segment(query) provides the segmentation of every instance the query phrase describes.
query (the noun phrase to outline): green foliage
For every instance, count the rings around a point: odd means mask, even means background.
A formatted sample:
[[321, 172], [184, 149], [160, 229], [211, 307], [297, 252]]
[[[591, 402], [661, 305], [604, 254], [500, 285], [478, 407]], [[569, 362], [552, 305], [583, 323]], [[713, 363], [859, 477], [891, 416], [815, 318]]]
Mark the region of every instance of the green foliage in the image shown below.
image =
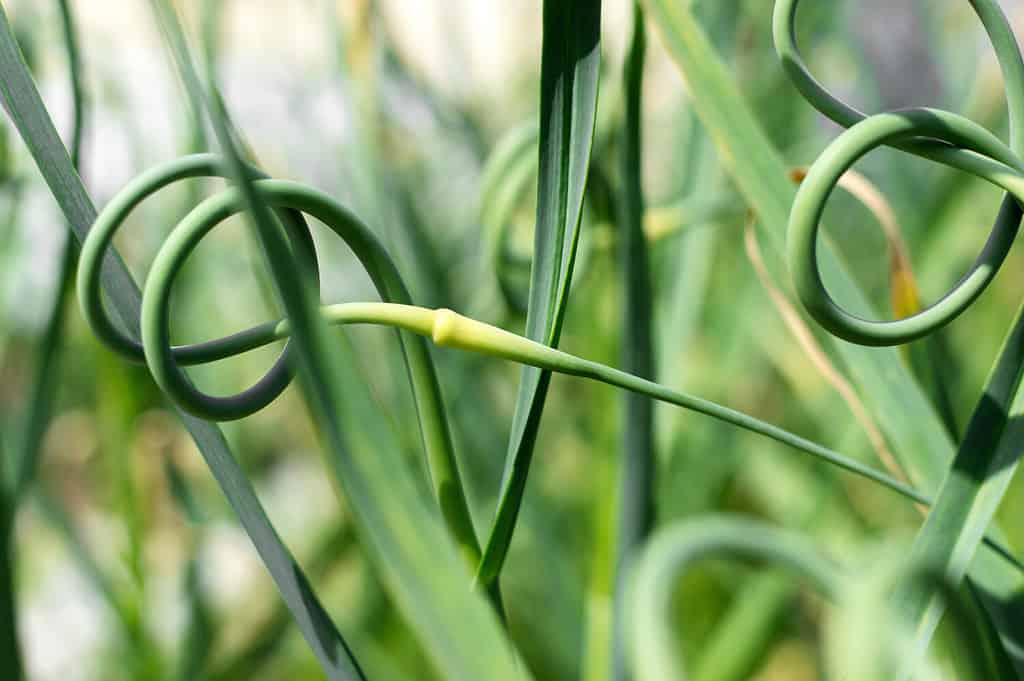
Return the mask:
[[[1024, 567], [1013, 548], [1024, 536], [1019, 514], [1024, 318], [1018, 313], [1001, 347], [990, 340], [1004, 331], [1020, 295], [1007, 276], [1024, 203], [1024, 64], [1009, 21], [995, 0], [971, 2], [1006, 83], [1002, 90], [954, 87], [974, 47], [944, 38], [952, 10], [921, 6], [919, 32], [941, 81], [975, 119], [933, 107], [861, 114], [822, 85], [804, 61], [864, 69], [875, 58], [859, 10], [801, 3], [545, 0], [534, 7], [536, 62], [495, 89], [498, 101], [458, 89], [476, 64], [456, 38], [459, 12], [443, 8], [450, 80], [426, 73], [427, 51], [409, 50], [387, 2], [326, 3], [311, 10], [327, 41], [326, 79], [290, 71], [295, 116], [313, 111], [312, 91], [337, 89], [329, 115], [347, 121], [340, 137], [309, 126], [300, 142], [274, 139], [293, 125], [244, 104], [262, 85], [234, 80], [232, 20], [260, 14], [242, 3], [148, 2], [167, 69], [177, 75], [187, 155], [170, 159], [127, 114], [140, 158], [160, 157], [95, 208], [81, 169], [106, 170], [104, 151], [86, 145], [96, 108], [108, 116], [122, 66], [98, 59], [105, 47], [76, 25], [73, 1], [58, 0], [62, 83], [70, 89], [67, 148], [41, 95], [48, 65], [42, 23], [0, 6], [0, 96], [14, 129], [0, 129], [0, 263], [18, 272], [40, 235], [24, 196], [42, 179], [66, 222], [66, 243], [45, 269], [53, 289], [37, 322], [0, 329], [0, 512], [0, 670], [5, 679], [29, 679], [41, 647], [20, 624], [49, 549], [60, 552], [110, 615], [92, 672], [105, 679], [536, 679], [737, 681], [744, 678], [1021, 679]], [[219, 533], [240, 525], [262, 567], [246, 578], [210, 553]], [[835, 191], [855, 165], [889, 213]], [[969, 173], [1006, 194], [997, 212], [946, 172]], [[974, 262], [961, 223], [992, 218], [995, 225]], [[852, 80], [884, 109], [887, 89], [860, 70]], [[883, 223], [885, 242], [859, 230], [869, 218]], [[949, 290], [922, 309], [917, 291]], [[172, 583], [175, 618], [157, 601]], [[15, 318], [18, 303], [0, 298], [0, 317]], [[891, 288], [895, 320], [880, 312]], [[279, 491], [295, 469], [312, 473]], [[822, 129], [814, 109], [843, 130]], [[218, 588], [244, 593], [225, 605]], [[259, 296], [243, 290], [254, 271]], [[929, 175], [903, 157], [936, 166]], [[317, 497], [320, 479], [337, 494]], [[289, 170], [290, 145], [303, 159]]]

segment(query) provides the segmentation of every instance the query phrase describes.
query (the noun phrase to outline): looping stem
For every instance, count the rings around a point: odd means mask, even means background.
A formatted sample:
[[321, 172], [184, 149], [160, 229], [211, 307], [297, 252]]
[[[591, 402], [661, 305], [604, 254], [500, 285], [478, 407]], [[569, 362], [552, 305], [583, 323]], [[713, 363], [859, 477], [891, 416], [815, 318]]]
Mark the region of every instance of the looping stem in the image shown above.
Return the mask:
[[[773, 15], [773, 35], [778, 55], [789, 78], [808, 102], [847, 131], [834, 140], [810, 168], [792, 207], [787, 238], [788, 259], [799, 297], [810, 314], [831, 334], [861, 345], [884, 346], [903, 344], [927, 335], [955, 319], [984, 291], [1002, 264], [1019, 229], [1021, 214], [1020, 203], [1024, 197], [1024, 139], [1024, 62], [1004, 13], [994, 0], [971, 0], [971, 5], [981, 21], [995, 51], [1005, 83], [1012, 141], [1009, 147], [984, 128], [963, 117], [945, 111], [921, 108], [871, 115], [856, 110], [827, 90], [810, 72], [796, 43], [796, 18], [800, 0], [778, 0]], [[963, 279], [935, 304], [913, 316], [896, 321], [871, 321], [859, 318], [838, 306], [825, 289], [818, 270], [815, 247], [824, 205], [841, 175], [863, 156], [879, 146], [888, 146], [972, 174], [1008, 191], [984, 249]]]
[[[254, 386], [238, 394], [224, 397], [207, 395], [193, 386], [178, 364], [195, 364], [222, 358], [265, 344], [272, 327], [265, 325], [210, 342], [172, 348], [169, 341], [169, 300], [174, 279], [190, 253], [215, 225], [243, 209], [243, 201], [237, 189], [228, 189], [201, 202], [174, 228], [157, 255], [143, 290], [141, 324], [142, 345], [134, 342], [111, 322], [102, 305], [99, 280], [103, 257], [113, 237], [133, 209], [147, 197], [178, 180], [202, 176], [226, 176], [220, 157], [208, 154], [187, 156], [155, 167], [128, 184], [101, 212], [83, 244], [78, 279], [83, 314], [98, 337], [114, 350], [134, 360], [144, 359], [158, 385], [180, 408], [199, 417], [219, 421], [242, 418], [262, 409], [279, 395], [292, 379], [287, 347], [273, 368]], [[252, 184], [283, 221], [299, 269], [314, 278], [318, 275], [315, 249], [301, 213], [316, 217], [343, 239], [362, 263], [384, 301], [410, 306], [412, 300], [391, 258], [372, 232], [345, 208], [323, 192], [298, 183], [257, 178]], [[448, 527], [470, 568], [476, 569], [480, 552], [459, 473], [434, 365], [423, 340], [400, 334], [400, 341], [409, 375], [435, 494]], [[247, 168], [254, 178], [265, 177], [257, 168]]]
[[[393, 262], [372, 233], [343, 207], [321, 191], [293, 182], [261, 179], [252, 184], [291, 224], [292, 243], [299, 266], [316, 271], [315, 254], [299, 212], [318, 218], [344, 239], [365, 267], [385, 302], [355, 302], [322, 306], [321, 313], [330, 324], [380, 324], [431, 339], [436, 345], [476, 352], [556, 372], [595, 380], [715, 418], [780, 442], [884, 486], [916, 503], [931, 504], [931, 499], [902, 482], [842, 454], [736, 410], [570, 354], [445, 309], [432, 310], [414, 306]], [[243, 209], [240, 195], [231, 188], [204, 201], [176, 226], [157, 254], [143, 292], [141, 347], [115, 328], [103, 310], [98, 281], [103, 255], [119, 225], [142, 199], [177, 179], [202, 175], [220, 175], [218, 159], [204, 154], [172, 161], [141, 176], [114, 199], [100, 215], [83, 246], [78, 282], [84, 315], [98, 336], [113, 349], [133, 359], [143, 358], [159, 385], [178, 406], [200, 417], [212, 419], [239, 418], [253, 413], [274, 399], [284, 386], [268, 385], [270, 376], [286, 385], [292, 376], [286, 365], [279, 375], [273, 372], [286, 361], [285, 355], [255, 387], [230, 397], [212, 397], [194, 389], [181, 368], [225, 359], [290, 336], [288, 320], [265, 323], [215, 340], [184, 346], [169, 345], [169, 299], [174, 279], [190, 253], [215, 225]], [[400, 334], [436, 493], [444, 517], [471, 567], [475, 568], [481, 556], [457, 469], [434, 366], [422, 339]], [[985, 542], [1011, 563], [1022, 567], [1004, 547], [986, 538]], [[1008, 186], [1018, 181], [1015, 174], [1003, 179]]]

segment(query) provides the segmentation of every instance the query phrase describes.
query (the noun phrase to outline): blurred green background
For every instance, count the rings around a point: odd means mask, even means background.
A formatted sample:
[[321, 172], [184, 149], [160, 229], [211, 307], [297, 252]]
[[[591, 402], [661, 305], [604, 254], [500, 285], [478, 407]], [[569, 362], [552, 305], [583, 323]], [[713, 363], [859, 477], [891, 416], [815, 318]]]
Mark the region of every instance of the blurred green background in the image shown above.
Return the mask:
[[[507, 211], [481, 200], [481, 180], [494, 149], [537, 117], [541, 2], [355, 0], [178, 2], [199, 48], [216, 63], [235, 122], [267, 172], [323, 188], [352, 208], [386, 242], [419, 305], [444, 306], [521, 332], [534, 211], [532, 167], [501, 178]], [[72, 307], [53, 418], [46, 431], [40, 476], [16, 526], [20, 636], [32, 680], [317, 679], [322, 675], [208, 471], [143, 367], [128, 365], [100, 345]], [[744, 249], [745, 209], [689, 105], [686, 86], [654, 33], [650, 42], [644, 94], [644, 175], [653, 270], [657, 380], [735, 407], [876, 465], [880, 449], [844, 398], [795, 340]], [[512, 636], [537, 679], [601, 678], [601, 628], [610, 614], [611, 529], [623, 396], [608, 387], [556, 376], [547, 406], [522, 516], [503, 580]], [[754, 436], [691, 413], [657, 409], [657, 523], [727, 508], [806, 531], [837, 557], [879, 538], [914, 531], [921, 516], [901, 498]], [[373, 680], [432, 678], [427, 660], [370, 569], [326, 471], [301, 397], [291, 388], [267, 410], [223, 428], [279, 529]], [[999, 71], [967, 2], [811, 2], [801, 16], [808, 61], [825, 82], [865, 110], [929, 104], [962, 113], [1000, 133], [1005, 127]], [[89, 114], [81, 175], [100, 206], [143, 168], [205, 145], [144, 2], [76, 1]], [[0, 133], [0, 435], [9, 439], [23, 410], [66, 228], [33, 164], [5, 117]], [[712, 562], [687, 576], [680, 587], [679, 643], [696, 665], [732, 618], [752, 624], [753, 657], [733, 678], [817, 679], [819, 602], [742, 565]], [[603, 71], [592, 175], [580, 258], [561, 347], [588, 358], [620, 365], [621, 284], [614, 223], [622, 63], [630, 22], [629, 2], [605, 0]], [[933, 301], [961, 276], [983, 245], [1000, 194], [983, 183], [884, 149], [857, 165], [892, 203], [924, 302]], [[704, 0], [693, 3], [764, 127], [794, 168], [809, 164], [838, 131], [794, 93], [776, 61], [771, 42], [770, 1]], [[280, 315], [254, 239], [235, 218], [202, 243], [180, 279], [174, 317], [175, 343], [212, 339]], [[477, 523], [488, 525], [499, 485], [519, 370], [501, 361], [436, 349], [435, 354]], [[912, 346], [905, 354], [953, 429], [963, 428], [1020, 294], [1012, 278], [1024, 262], [1016, 250], [992, 287], [923, 354]], [[338, 333], [338, 351], [349, 357], [354, 439], [363, 448], [400, 447], [425, 481], [419, 438], [393, 332], [350, 327]], [[71, 94], [55, 2], [5, 1], [48, 107], [63, 131], [70, 125]], [[871, 213], [848, 195], [836, 195], [825, 214], [829, 232], [879, 309], [892, 310], [889, 248]], [[167, 232], [215, 183], [192, 182], [162, 193], [138, 210], [116, 243], [139, 282]], [[375, 299], [371, 284], [347, 249], [316, 225], [325, 302]], [[201, 387], [219, 394], [239, 391], [257, 379], [279, 348], [275, 346], [190, 372]], [[1022, 484], [1015, 481], [999, 515], [1013, 545], [1024, 539]], [[1004, 2], [1015, 26], [1024, 29], [1024, 6]], [[741, 601], [766, 616], [745, 619], [734, 606]]]

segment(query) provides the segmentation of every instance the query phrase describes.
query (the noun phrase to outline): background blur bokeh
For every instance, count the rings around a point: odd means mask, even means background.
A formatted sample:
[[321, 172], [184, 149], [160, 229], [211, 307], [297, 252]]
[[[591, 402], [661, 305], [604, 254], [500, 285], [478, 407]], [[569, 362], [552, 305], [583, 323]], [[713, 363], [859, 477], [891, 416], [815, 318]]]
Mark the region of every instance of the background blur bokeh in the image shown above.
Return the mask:
[[[270, 174], [312, 184], [343, 200], [383, 238], [421, 305], [444, 306], [520, 331], [533, 216], [532, 178], [510, 217], [504, 291], [495, 283], [479, 203], [481, 174], [491, 152], [507, 133], [537, 117], [541, 2], [362, 0], [178, 2], [198, 48], [217, 64], [230, 110], [250, 149]], [[46, 433], [42, 467], [32, 498], [17, 517], [19, 625], [31, 680], [189, 679], [187, 660], [201, 659], [210, 679], [319, 679], [316, 661], [282, 610], [272, 584], [195, 449], [142, 366], [130, 366], [97, 343], [75, 308], [70, 313], [55, 416]], [[795, 342], [743, 249], [745, 211], [688, 104], [685, 85], [654, 34], [644, 83], [645, 187], [650, 210], [658, 380], [746, 411], [871, 463], [879, 454], [849, 406]], [[538, 679], [576, 679], [596, 653], [584, 649], [596, 613], [607, 613], [608, 525], [621, 425], [621, 395], [602, 385], [555, 377], [521, 519], [503, 580], [513, 636]], [[264, 412], [223, 427], [279, 529], [374, 680], [430, 678], [431, 668], [371, 571], [323, 464], [301, 397], [291, 388]], [[736, 510], [809, 531], [824, 548], [837, 552], [916, 527], [921, 518], [903, 500], [755, 436], [692, 414], [658, 407], [658, 522], [720, 509]], [[812, 2], [802, 16], [808, 60], [820, 77], [864, 110], [932, 104], [965, 114], [998, 132], [1005, 129], [999, 69], [967, 2]], [[146, 166], [203, 147], [199, 130], [145, 2], [76, 0], [90, 111], [81, 174], [99, 206]], [[0, 437], [23, 411], [33, 353], [52, 297], [64, 224], [46, 188], [5, 117], [0, 202]], [[857, 165], [893, 204], [924, 301], [932, 301], [960, 277], [981, 247], [998, 205], [998, 191], [973, 180], [884, 149]], [[769, 1], [694, 1], [764, 127], [793, 167], [808, 164], [837, 132], [790, 88], [772, 52]], [[202, 243], [179, 281], [173, 328], [177, 342], [214, 338], [279, 315], [254, 239], [235, 218]], [[478, 524], [489, 524], [503, 463], [519, 368], [503, 362], [438, 349], [436, 356]], [[356, 439], [364, 448], [399, 447], [424, 476], [419, 440], [393, 333], [352, 327], [338, 334], [338, 351], [351, 359]], [[618, 365], [621, 318], [614, 226], [595, 204], [585, 216], [584, 242], [561, 347], [589, 358]], [[1020, 294], [1014, 278], [1024, 261], [1018, 249], [986, 295], [942, 333], [948, 352], [940, 368], [957, 423], [963, 427]], [[5, 0], [48, 106], [62, 131], [69, 126], [71, 100], [55, 2]], [[826, 212], [827, 227], [879, 309], [891, 310], [888, 248], [870, 213], [849, 196], [836, 196]], [[771, 621], [756, 679], [816, 679], [816, 599], [796, 596]], [[686, 577], [678, 592], [688, 602], [679, 644], [696, 657], [755, 568], [714, 562]], [[615, 184], [615, 129], [621, 119], [620, 74], [630, 19], [629, 2], [606, 0], [595, 167]], [[164, 235], [208, 187], [199, 182], [162, 193], [138, 210], [116, 243], [140, 282]], [[325, 301], [374, 300], [371, 284], [345, 247], [317, 228]], [[222, 394], [245, 388], [271, 363], [276, 346], [191, 372], [201, 387]], [[1016, 480], [999, 514], [1013, 544], [1024, 540], [1024, 487]], [[1024, 30], [1021, 2], [1003, 2], [1016, 27]]]

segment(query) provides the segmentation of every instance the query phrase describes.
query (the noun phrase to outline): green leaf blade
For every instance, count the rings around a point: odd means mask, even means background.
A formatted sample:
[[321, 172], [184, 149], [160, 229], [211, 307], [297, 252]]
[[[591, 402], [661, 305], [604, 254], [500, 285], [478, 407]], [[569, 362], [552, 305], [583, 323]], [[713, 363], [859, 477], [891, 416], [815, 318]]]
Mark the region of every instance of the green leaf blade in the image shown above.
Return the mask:
[[[623, 368], [638, 377], [654, 380], [655, 374], [652, 323], [653, 295], [647, 243], [643, 225], [645, 207], [642, 180], [642, 92], [646, 47], [646, 36], [643, 11], [638, 1], [634, 5], [632, 38], [624, 66], [625, 112], [622, 135], [621, 172], [622, 193], [619, 203], [619, 245], [623, 282]], [[623, 435], [618, 472], [616, 575], [613, 617], [613, 680], [629, 679], [624, 642], [626, 638], [627, 586], [626, 577], [629, 566], [654, 525], [654, 481], [656, 460], [654, 448], [654, 403], [645, 396], [628, 392], [624, 397]]]
[[[765, 254], [776, 270], [782, 271], [780, 253], [795, 189], [789, 182], [787, 168], [777, 150], [770, 143], [696, 18], [684, 4], [667, 0], [645, 0], [669, 51], [686, 78], [695, 108], [718, 149], [722, 162], [760, 222], [770, 245]], [[893, 348], [867, 348], [829, 337], [829, 349], [843, 360], [862, 393], [865, 402], [887, 436], [902, 467], [926, 494], [939, 488], [955, 450], [942, 421]], [[1019, 653], [1021, 636], [1010, 623], [1021, 620], [1019, 593], [1024, 592], [1024, 578], [1007, 562], [985, 554], [985, 560], [976, 561], [969, 575], [982, 594], [987, 614], [999, 628], [1006, 649], [1020, 672], [1024, 670], [1024, 658]], [[875, 318], [867, 299], [833, 249], [823, 242], [818, 255], [822, 272], [828, 272], [832, 296], [845, 302], [853, 314]], [[1000, 538], [997, 527], [993, 536]]]
[[[537, 215], [534, 252], [525, 336], [552, 346], [557, 345], [566, 308], [579, 231], [596, 116], [600, 52], [600, 0], [547, 0], [544, 4], [544, 33], [542, 60]], [[508, 550], [522, 498], [550, 379], [550, 372], [523, 367], [497, 510], [476, 578], [484, 586], [497, 578]]]
[[[194, 92], [197, 107], [208, 112], [235, 188], [199, 206], [179, 227], [188, 231], [187, 220], [203, 224], [204, 205], [220, 216], [247, 209], [287, 316], [296, 350], [296, 367], [307, 405], [360, 532], [360, 536], [395, 599], [444, 678], [472, 680], [483, 678], [512, 681], [528, 678], [483, 592], [469, 588], [471, 574], [459, 551], [467, 539], [445, 529], [441, 517], [453, 503], [466, 505], [457, 481], [443, 481], [436, 508], [420, 495], [401, 452], [388, 447], [364, 456], [352, 455], [341, 418], [349, 391], [340, 378], [348, 374], [321, 311], [312, 269], [296, 261], [272, 208], [288, 208], [318, 218], [349, 245], [375, 283], [382, 298], [409, 304], [409, 295], [393, 261], [372, 232], [341, 205], [322, 192], [296, 183], [267, 180], [256, 182], [242, 159], [236, 137], [215, 86], [212, 97]], [[425, 448], [430, 452], [432, 433], [447, 429], [432, 364], [422, 339], [400, 334], [411, 386], [417, 403], [429, 405], [420, 414]], [[346, 646], [321, 666], [362, 679], [362, 673]], [[171, 45], [188, 81], [199, 82], [189, 57], [179, 40]], [[177, 18], [169, 7], [156, 3], [169, 34], [181, 33]], [[152, 272], [163, 271], [159, 254]], [[143, 319], [150, 320], [148, 297]], [[155, 280], [152, 273], [147, 284], [147, 293]]]
[[[341, 681], [360, 677], [351, 673], [341, 660], [346, 659], [344, 643], [302, 571], [272, 526], [249, 481], [232, 456], [222, 432], [216, 425], [179, 412], [180, 416], [250, 538], [306, 638], [330, 673], [330, 678]], [[98, 213], [79, 177], [33, 82], [14, 37], [5, 11], [0, 6], [0, 99], [23, 139], [79, 243], [84, 239]], [[113, 312], [131, 334], [137, 336], [141, 299], [139, 291], [119, 255], [112, 248], [104, 263], [102, 281]]]

